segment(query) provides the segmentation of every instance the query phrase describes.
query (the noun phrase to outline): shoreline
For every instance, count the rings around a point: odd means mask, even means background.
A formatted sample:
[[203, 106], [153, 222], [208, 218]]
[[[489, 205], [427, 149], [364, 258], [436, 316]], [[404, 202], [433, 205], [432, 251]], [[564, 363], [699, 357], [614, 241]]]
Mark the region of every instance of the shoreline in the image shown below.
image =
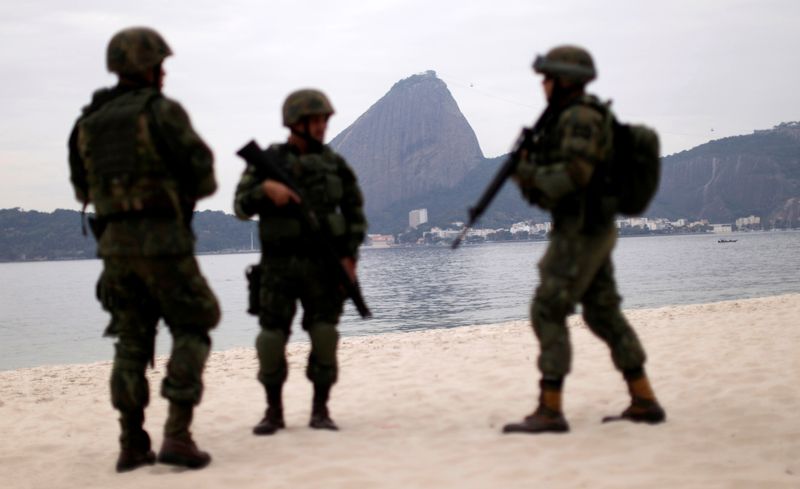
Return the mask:
[[[183, 471], [159, 464], [124, 474], [114, 473], [119, 428], [107, 394], [110, 360], [85, 364], [35, 367], [0, 372], [0, 479], [10, 488], [60, 487], [175, 488], [221, 487], [431, 488], [548, 487], [634, 488], [647, 486], [692, 488], [753, 487], [787, 488], [800, 486], [800, 390], [795, 386], [800, 366], [800, 294], [625, 311], [650, 355], [646, 368], [669, 418], [665, 424], [654, 426], [623, 423], [600, 424], [601, 416], [617, 413], [628, 404], [624, 383], [611, 364], [607, 348], [573, 315], [569, 322], [574, 354], [573, 369], [565, 384], [564, 409], [572, 431], [562, 435], [501, 435], [502, 424], [519, 419], [533, 409], [537, 392], [535, 360], [538, 348], [527, 321], [342, 338], [340, 350], [340, 380], [332, 392], [331, 413], [343, 431], [325, 434], [307, 428], [312, 389], [304, 374], [308, 343], [288, 344], [289, 378], [284, 390], [287, 428], [272, 437], [255, 437], [249, 432], [265, 410], [263, 390], [255, 379], [257, 364], [253, 347], [212, 352], [204, 377], [206, 390], [192, 429], [199, 446], [213, 454], [212, 465], [200, 471]], [[161, 442], [167, 402], [157, 394], [166, 359], [159, 356], [155, 369], [148, 370], [152, 396], [145, 423], [157, 450]]]
[[[514, 323], [530, 324], [530, 318], [516, 318], [494, 323], [476, 324], [471, 323], [448, 326], [422, 327], [412, 329], [371, 332], [349, 332], [347, 326], [339, 325], [340, 341], [388, 335], [402, 335], [420, 333], [428, 331], [452, 331], [464, 328], [492, 328]], [[113, 360], [113, 338], [98, 337], [108, 349], [107, 358], [61, 363], [52, 363], [6, 368], [0, 367], [0, 375], [10, 372], [30, 369], [57, 368], [83, 365], [110, 366]], [[729, 302], [744, 301], [780, 297], [784, 295], [800, 295], [800, 292], [788, 292], [774, 295], [760, 295], [728, 299], [711, 303], [705, 302], [679, 303], [657, 306], [641, 306], [623, 307], [623, 312], [627, 317], [638, 311], [645, 311], [665, 308], [682, 307]], [[230, 351], [246, 350], [255, 352], [254, 346], [249, 346], [254, 342], [257, 335], [257, 325], [253, 325], [252, 338], [248, 337], [249, 344], [219, 349], [215, 349], [215, 335], [222, 334], [216, 329], [211, 331], [212, 347], [211, 355], [220, 354]], [[168, 349], [171, 344], [172, 338], [166, 326], [160, 323], [157, 341], [160, 347], [156, 356], [157, 361], [166, 362], [169, 353], [161, 353], [164, 348]], [[297, 326], [290, 337], [288, 345], [303, 344], [309, 344], [308, 334]], [[574, 322], [581, 323], [580, 312], [568, 316], [568, 324], [572, 327]], [[633, 324], [635, 330], [637, 325]]]
[[[749, 230], [740, 230], [728, 232], [692, 232], [625, 234], [618, 234], [618, 238], [676, 237], [681, 236], [704, 236], [708, 237], [719, 236], [800, 232], [800, 228], [771, 228], [773, 229]], [[88, 256], [39, 257], [34, 259], [12, 260], [0, 260], [0, 264], [58, 262], [82, 261], [91, 260], [100, 260], [97, 255]], [[362, 246], [360, 250], [374, 250], [408, 248], [441, 247], [449, 247], [451, 243], [443, 244], [430, 244], [405, 243], [385, 246]], [[261, 248], [256, 249], [232, 249], [212, 251], [195, 251], [193, 256], [253, 254], [261, 254]], [[499, 240], [474, 243], [462, 242], [461, 246], [474, 246], [509, 243], [532, 243], [549, 242], [549, 237], [539, 239]]]

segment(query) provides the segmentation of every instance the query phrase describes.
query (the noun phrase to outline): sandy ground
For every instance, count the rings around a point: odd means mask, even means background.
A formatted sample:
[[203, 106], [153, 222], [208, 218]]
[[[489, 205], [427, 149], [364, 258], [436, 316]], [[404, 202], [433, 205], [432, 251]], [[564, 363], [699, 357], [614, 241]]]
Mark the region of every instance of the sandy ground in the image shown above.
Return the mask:
[[[649, 355], [648, 371], [658, 396], [668, 412], [668, 423], [656, 426], [600, 422], [601, 416], [620, 412], [627, 403], [625, 384], [612, 366], [606, 347], [587, 330], [577, 315], [569, 321], [576, 361], [565, 387], [565, 413], [571, 425], [570, 434], [504, 435], [499, 432], [505, 422], [517, 420], [533, 409], [537, 392], [535, 360], [538, 348], [527, 322], [343, 339], [340, 351], [341, 373], [330, 407], [341, 432], [318, 432], [307, 428], [312, 390], [303, 373], [308, 346], [304, 342], [290, 345], [290, 376], [284, 392], [288, 428], [271, 437], [254, 437], [250, 431], [265, 409], [264, 393], [255, 379], [257, 364], [252, 348], [213, 353], [207, 367], [205, 399], [197, 411], [194, 432], [199, 445], [214, 456], [211, 466], [196, 472], [156, 464], [125, 474], [115, 474], [118, 427], [108, 396], [109, 362], [0, 371], [0, 485], [5, 488], [391, 488], [774, 488], [800, 488], [800, 293], [782, 296], [625, 312], [641, 336]], [[149, 373], [153, 393], [145, 424], [158, 449], [167, 403], [156, 394], [164, 369], [163, 357]]]

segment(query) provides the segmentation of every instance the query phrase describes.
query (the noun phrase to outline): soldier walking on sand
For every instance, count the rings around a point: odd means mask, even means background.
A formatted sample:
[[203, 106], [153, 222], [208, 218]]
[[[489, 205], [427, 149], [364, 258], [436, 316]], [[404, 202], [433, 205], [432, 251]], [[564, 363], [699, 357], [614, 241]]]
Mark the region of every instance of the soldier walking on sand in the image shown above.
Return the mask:
[[162, 95], [163, 60], [173, 53], [161, 36], [149, 27], [126, 28], [112, 37], [107, 48], [107, 69], [118, 76], [118, 85], [96, 91], [78, 119], [68, 142], [71, 180], [77, 199], [85, 205], [93, 203], [96, 217], [89, 221], [98, 243], [98, 254], [103, 260], [103, 270], [97, 285], [97, 297], [112, 317], [104, 335], [117, 338], [110, 383], [112, 404], [120, 413], [120, 452], [116, 467], [118, 473], [156, 462], [148, 433], [144, 429], [144, 410], [149, 401], [149, 388], [145, 373], [148, 363], [152, 364], [157, 322], [163, 318], [174, 339], [161, 394], [170, 401], [158, 462], [198, 469], [207, 465], [212, 457], [197, 448], [189, 430], [194, 408], [200, 401], [203, 388], [202, 374], [210, 348], [209, 332], [220, 320], [218, 302], [201, 274], [193, 254], [194, 238], [190, 225], [196, 201], [216, 191], [212, 153], [191, 126], [187, 113], [178, 103]]
[[265, 177], [256, 165], [248, 165], [237, 187], [234, 206], [237, 217], [248, 219], [258, 213], [262, 255], [258, 273], [256, 310], [261, 329], [256, 341], [259, 364], [258, 379], [265, 388], [268, 406], [264, 418], [252, 429], [255, 435], [270, 435], [285, 427], [281, 389], [287, 378], [286, 344], [291, 333], [290, 328], [299, 300], [303, 308], [302, 326], [310, 336], [311, 347], [306, 373], [314, 388], [310, 426], [315, 429], [338, 430], [327, 407], [330, 391], [338, 376], [337, 354], [338, 334], [337, 327], [345, 298], [345, 291], [322, 264], [310, 230], [301, 218], [297, 204], [304, 198], [315, 215], [351, 280], [355, 281], [358, 249], [364, 238], [367, 226], [363, 208], [363, 199], [355, 175], [344, 159], [323, 143], [329, 117], [335, 112], [327, 97], [318, 90], [305, 89], [293, 92], [285, 100], [282, 113], [284, 126], [291, 130], [287, 143], [270, 145], [264, 155], [291, 178], [302, 196], [279, 181]]
[[579, 302], [582, 306], [583, 317], [591, 331], [608, 344], [615, 367], [622, 372], [631, 396], [631, 405], [614, 419], [658, 423], [665, 420], [665, 413], [657, 401], [644, 370], [645, 353], [636, 334], [621, 313], [611, 257], [617, 234], [614, 222], [616, 209], [612, 199], [607, 199], [598, 189], [598, 178], [592, 178], [612, 156], [613, 144], [610, 109], [595, 97], [584, 92], [585, 85], [597, 77], [593, 61], [587, 50], [574, 46], [559, 46], [534, 61], [533, 70], [544, 76], [543, 87], [549, 105], [534, 129], [533, 147], [521, 157], [514, 178], [526, 199], [552, 213], [553, 228], [546, 253], [539, 263], [540, 281], [531, 308], [533, 328], [540, 345], [538, 364], [541, 374], [539, 403], [534, 412], [520, 422], [506, 425], [503, 432], [566, 432], [569, 428], [562, 411], [562, 387], [571, 365], [571, 351], [565, 319]]

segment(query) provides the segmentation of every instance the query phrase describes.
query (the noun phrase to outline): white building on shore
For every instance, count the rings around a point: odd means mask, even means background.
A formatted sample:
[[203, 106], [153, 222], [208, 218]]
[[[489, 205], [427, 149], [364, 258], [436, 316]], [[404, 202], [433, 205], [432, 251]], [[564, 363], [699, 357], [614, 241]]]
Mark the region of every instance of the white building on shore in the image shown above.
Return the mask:
[[421, 209], [416, 209], [409, 212], [409, 227], [416, 229], [420, 225], [428, 222], [428, 213], [426, 208]]

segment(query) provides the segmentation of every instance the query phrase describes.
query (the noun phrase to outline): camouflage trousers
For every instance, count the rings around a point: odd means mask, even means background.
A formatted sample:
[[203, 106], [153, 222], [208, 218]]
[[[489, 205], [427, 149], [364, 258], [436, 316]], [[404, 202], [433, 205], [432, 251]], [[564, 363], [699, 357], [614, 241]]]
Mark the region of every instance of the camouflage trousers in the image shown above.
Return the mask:
[[317, 262], [306, 256], [272, 256], [268, 254], [262, 257], [261, 265], [262, 269], [259, 300], [259, 321], [261, 329], [256, 341], [259, 364], [258, 380], [265, 386], [282, 384], [287, 378], [286, 344], [291, 333], [291, 326], [299, 301], [303, 309], [302, 326], [309, 334], [311, 347], [306, 370], [306, 377], [315, 384], [331, 385], [336, 382], [338, 375], [337, 350], [339, 335], [336, 327], [343, 310], [344, 293]]
[[164, 257], [104, 257], [104, 268], [97, 285], [97, 295], [104, 309], [111, 313], [111, 321], [104, 335], [117, 338], [110, 383], [112, 404], [123, 413], [141, 411], [149, 402], [149, 388], [145, 374], [147, 364], [152, 361], [157, 324], [162, 317], [174, 338], [166, 375], [161, 384], [161, 394], [172, 402], [195, 405], [200, 402], [203, 389], [202, 374], [211, 344], [208, 331], [219, 323], [220, 311], [216, 298], [201, 273], [193, 256]]
[[643, 348], [636, 334], [622, 314], [620, 308], [621, 298], [618, 294], [610, 255], [616, 242], [616, 229], [612, 226], [609, 230], [595, 235], [587, 235], [580, 233], [553, 233], [547, 251], [539, 263], [540, 281], [531, 305], [531, 315], [533, 328], [540, 345], [538, 365], [544, 379], [561, 379], [570, 372], [572, 352], [566, 325], [566, 317], [573, 312], [577, 303], [582, 304], [582, 315], [590, 330], [609, 346], [615, 367], [621, 371], [643, 366], [646, 358]]

